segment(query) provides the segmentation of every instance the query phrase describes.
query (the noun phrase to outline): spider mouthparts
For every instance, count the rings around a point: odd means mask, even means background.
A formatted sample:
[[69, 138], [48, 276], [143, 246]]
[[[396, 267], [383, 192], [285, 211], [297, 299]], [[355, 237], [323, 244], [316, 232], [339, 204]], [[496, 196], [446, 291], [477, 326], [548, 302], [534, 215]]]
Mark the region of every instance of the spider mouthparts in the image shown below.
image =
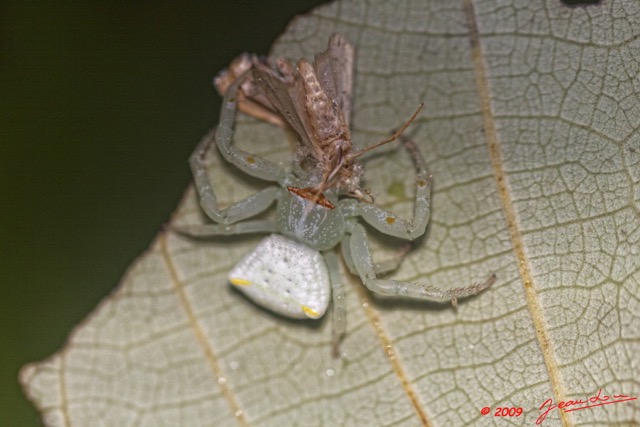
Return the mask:
[[330, 201], [320, 192], [318, 192], [316, 188], [310, 187], [303, 188], [287, 186], [287, 190], [298, 196], [311, 201], [326, 208], [330, 209], [334, 209], [335, 205]]

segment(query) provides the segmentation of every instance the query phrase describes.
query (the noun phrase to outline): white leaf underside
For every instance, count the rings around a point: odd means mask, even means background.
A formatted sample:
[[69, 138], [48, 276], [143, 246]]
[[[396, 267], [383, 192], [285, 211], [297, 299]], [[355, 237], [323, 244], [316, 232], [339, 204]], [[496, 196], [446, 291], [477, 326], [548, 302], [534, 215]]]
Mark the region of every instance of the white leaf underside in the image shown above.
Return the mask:
[[[599, 392], [639, 397], [640, 167], [640, 110], [638, 78], [640, 59], [640, 4], [632, 1], [606, 1], [590, 7], [568, 7], [557, 1], [514, 3], [507, 1], [350, 1], [332, 3], [294, 21], [273, 51], [294, 59], [321, 51], [331, 33], [340, 32], [355, 44], [357, 57], [352, 132], [356, 145], [374, 143], [404, 121], [422, 100], [426, 109], [409, 131], [421, 148], [435, 177], [431, 226], [393, 277], [453, 288], [481, 280], [494, 271], [499, 279], [489, 291], [461, 303], [457, 311], [438, 304], [373, 298], [354, 277], [344, 275], [347, 286], [348, 326], [341, 359], [331, 359], [329, 317], [321, 321], [289, 321], [256, 307], [225, 283], [233, 265], [261, 239], [218, 239], [206, 244], [163, 232], [126, 275], [119, 288], [76, 328], [64, 348], [44, 362], [27, 365], [20, 375], [26, 392], [50, 426], [137, 425], [141, 426], [302, 425], [534, 425], [544, 400], [585, 399]], [[408, 218], [413, 182], [407, 157], [392, 151], [365, 164], [367, 184], [379, 203]], [[640, 423], [638, 400], [570, 412], [550, 411], [543, 425], [615, 425]], [[282, 130], [241, 117], [235, 141], [251, 151], [286, 163], [291, 156]], [[210, 152], [211, 168], [221, 200], [227, 204], [256, 190], [227, 168], [222, 171], [218, 154]], [[179, 224], [203, 222], [193, 189], [189, 190], [172, 221]], [[521, 417], [495, 417], [496, 407], [523, 407]], [[378, 256], [398, 243], [378, 238], [375, 245]], [[483, 407], [493, 408], [489, 415], [480, 415]]]

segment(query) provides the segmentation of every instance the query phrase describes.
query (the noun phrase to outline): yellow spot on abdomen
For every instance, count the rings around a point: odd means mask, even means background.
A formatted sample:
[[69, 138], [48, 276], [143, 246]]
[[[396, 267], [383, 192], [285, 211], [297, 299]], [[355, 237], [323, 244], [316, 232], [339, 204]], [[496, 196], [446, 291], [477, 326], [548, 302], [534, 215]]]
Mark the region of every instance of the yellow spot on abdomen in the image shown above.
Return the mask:
[[232, 284], [236, 286], [248, 286], [252, 284], [249, 280], [237, 278], [230, 278], [229, 280], [231, 284]]
[[388, 217], [387, 216], [386, 221], [388, 224], [392, 224], [396, 221], [394, 217]]
[[307, 306], [304, 306], [303, 304], [302, 309], [307, 316], [313, 318], [314, 318], [318, 317], [319, 313], [315, 310]]

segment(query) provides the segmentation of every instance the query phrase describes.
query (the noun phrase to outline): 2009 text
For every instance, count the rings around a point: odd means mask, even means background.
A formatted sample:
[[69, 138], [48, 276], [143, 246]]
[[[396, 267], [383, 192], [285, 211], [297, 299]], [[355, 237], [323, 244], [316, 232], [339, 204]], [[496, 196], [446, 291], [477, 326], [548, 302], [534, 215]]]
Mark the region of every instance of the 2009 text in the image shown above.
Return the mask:
[[507, 417], [516, 416], [514, 417], [519, 417], [523, 412], [523, 408], [519, 407], [497, 407], [494, 413], [494, 416]]

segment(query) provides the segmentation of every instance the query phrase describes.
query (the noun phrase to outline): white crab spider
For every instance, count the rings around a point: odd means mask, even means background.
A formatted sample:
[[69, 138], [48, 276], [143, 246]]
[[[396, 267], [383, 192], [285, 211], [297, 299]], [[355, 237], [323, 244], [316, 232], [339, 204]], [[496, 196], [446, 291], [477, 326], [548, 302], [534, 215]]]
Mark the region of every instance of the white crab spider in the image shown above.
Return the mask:
[[[347, 124], [350, 115], [353, 48], [343, 37], [334, 34], [326, 51], [317, 56], [313, 66], [301, 59], [296, 70], [282, 60], [274, 70], [256, 61], [251, 71], [236, 79], [226, 88], [218, 129], [200, 143], [189, 160], [202, 209], [216, 224], [183, 227], [182, 231], [194, 236], [210, 236], [264, 233], [275, 233], [266, 238], [231, 270], [228, 280], [259, 305], [290, 318], [319, 318], [326, 312], [332, 295], [333, 307], [332, 338], [334, 353], [346, 327], [344, 290], [340, 278], [338, 259], [333, 250], [339, 243], [347, 267], [351, 273], [359, 276], [366, 287], [378, 294], [457, 303], [457, 299], [475, 294], [489, 287], [496, 280], [493, 274], [484, 283], [447, 290], [432, 286], [377, 277], [397, 268], [404, 254], [380, 264], [373, 263], [365, 230], [360, 219], [384, 234], [411, 241], [424, 234], [430, 215], [431, 176], [423, 158], [413, 141], [405, 139], [402, 144], [413, 160], [416, 174], [415, 202], [412, 220], [407, 221], [376, 205], [365, 201], [360, 186], [361, 166], [355, 161], [364, 151], [353, 153]], [[289, 173], [270, 161], [232, 146], [233, 130], [238, 103], [239, 88], [248, 80], [253, 86], [242, 86], [244, 100], [254, 97], [270, 110], [278, 112], [298, 135], [301, 145], [294, 158], [293, 173]], [[219, 208], [203, 158], [214, 140], [224, 159], [249, 175], [274, 184], [224, 209]], [[252, 218], [276, 203], [276, 221]], [[397, 132], [383, 144], [397, 138], [401, 132]]]

